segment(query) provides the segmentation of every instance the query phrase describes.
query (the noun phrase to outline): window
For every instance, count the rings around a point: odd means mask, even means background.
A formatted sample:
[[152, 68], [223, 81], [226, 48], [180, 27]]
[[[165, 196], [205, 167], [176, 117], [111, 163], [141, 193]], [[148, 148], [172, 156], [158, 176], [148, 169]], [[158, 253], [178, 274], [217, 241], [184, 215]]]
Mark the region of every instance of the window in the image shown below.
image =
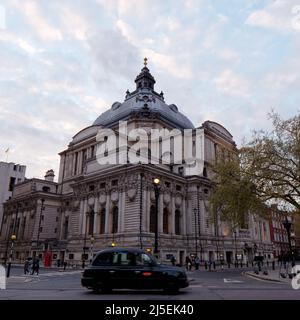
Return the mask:
[[84, 149], [82, 152], [82, 161], [81, 172], [83, 172], [86, 162], [87, 158], [87, 149]]
[[41, 216], [41, 221], [44, 221], [44, 215]]
[[17, 165], [14, 165], [13, 170], [16, 171], [17, 171]]
[[90, 193], [91, 192], [95, 190], [95, 186], [94, 185], [90, 185], [89, 188]]
[[56, 220], [57, 223], [59, 219], [59, 218], [57, 215]]
[[179, 175], [183, 175], [184, 171], [184, 168], [183, 167], [179, 167], [178, 170]]
[[100, 234], [104, 234], [105, 232], [105, 221], [106, 209], [104, 208], [102, 208], [100, 212]]
[[46, 186], [43, 186], [42, 191], [45, 192], [50, 192], [50, 187]]
[[113, 254], [112, 252], [106, 252], [98, 255], [93, 262], [93, 266], [106, 266], [111, 265]]
[[106, 187], [106, 183], [104, 182], [102, 183], [100, 183], [100, 188], [103, 189]]
[[113, 256], [112, 264], [115, 265], [130, 266], [135, 265], [135, 254], [131, 252], [115, 252], [114, 251]]
[[175, 212], [175, 233], [176, 235], [180, 235], [181, 233], [180, 223], [181, 221], [181, 215], [180, 210], [177, 209]]
[[147, 266], [151, 265], [152, 261], [152, 259], [147, 254], [143, 253], [140, 253], [136, 254], [136, 265], [139, 265], [143, 266], [143, 265]]
[[78, 152], [75, 153], [75, 158], [74, 171], [74, 175], [78, 174], [77, 173], [78, 159]]
[[69, 218], [70, 217], [66, 217], [64, 222], [63, 229], [63, 239], [67, 239], [68, 235]]
[[93, 158], [95, 154], [95, 146], [91, 146], [91, 158]]
[[69, 254], [69, 260], [73, 260], [74, 258], [74, 254]]
[[115, 206], [112, 211], [112, 233], [117, 233], [118, 231], [118, 208], [119, 207]]
[[116, 178], [114, 181], [113, 179], [111, 185], [113, 186], [117, 186], [118, 185], [118, 181]]
[[169, 232], [169, 212], [167, 208], [164, 208], [163, 213], [163, 233], [168, 234]]
[[156, 210], [154, 205], [151, 205], [150, 210], [150, 232], [154, 233], [157, 231], [155, 230], [156, 224]]
[[176, 191], [181, 191], [182, 189], [182, 188], [180, 185], [176, 185]]
[[208, 189], [204, 189], [204, 193], [207, 194], [208, 194]]
[[39, 231], [40, 233], [43, 232], [43, 227], [40, 227]]
[[168, 188], [170, 188], [170, 182], [165, 182], [165, 186]]
[[57, 228], [55, 228], [54, 231], [54, 233], [57, 233]]
[[16, 179], [15, 177], [11, 177], [10, 180], [9, 186], [9, 190], [8, 191], [12, 192], [13, 191]]

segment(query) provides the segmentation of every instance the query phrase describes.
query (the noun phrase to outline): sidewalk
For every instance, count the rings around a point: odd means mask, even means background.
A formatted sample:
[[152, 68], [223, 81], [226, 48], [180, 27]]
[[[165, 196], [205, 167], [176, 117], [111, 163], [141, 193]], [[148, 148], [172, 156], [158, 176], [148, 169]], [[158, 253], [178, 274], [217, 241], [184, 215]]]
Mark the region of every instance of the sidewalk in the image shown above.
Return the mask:
[[290, 279], [288, 273], [287, 275], [285, 271], [283, 268], [281, 272], [286, 275], [286, 278], [281, 277], [280, 274], [280, 270], [268, 270], [268, 274], [266, 275], [263, 274], [263, 271], [261, 271], [257, 274], [256, 275], [255, 271], [247, 271], [243, 273], [246, 275], [255, 278], [263, 280], [268, 281], [279, 283], [283, 283], [290, 284], [292, 280], [293, 279]]

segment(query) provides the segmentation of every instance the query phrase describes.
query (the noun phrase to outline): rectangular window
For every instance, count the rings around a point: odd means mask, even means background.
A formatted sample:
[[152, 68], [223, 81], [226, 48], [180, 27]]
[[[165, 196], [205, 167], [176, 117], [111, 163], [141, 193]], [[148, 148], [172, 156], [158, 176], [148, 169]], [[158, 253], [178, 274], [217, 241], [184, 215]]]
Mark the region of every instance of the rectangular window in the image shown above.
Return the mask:
[[113, 186], [117, 186], [118, 185], [118, 181], [116, 178], [114, 181], [113, 179], [111, 185]]
[[181, 191], [181, 189], [182, 189], [180, 185], [176, 185], [176, 189], [177, 191]]
[[91, 157], [92, 159], [95, 155], [95, 146], [91, 146]]
[[78, 158], [78, 152], [75, 153], [75, 158], [74, 171], [74, 175], [78, 174], [77, 173]]
[[8, 191], [12, 192], [13, 191], [16, 179], [15, 177], [11, 177], [10, 180], [9, 186], [9, 190]]
[[100, 188], [103, 189], [106, 187], [106, 183], [104, 182], [102, 183], [100, 183]]
[[74, 258], [74, 254], [69, 254], [69, 260], [73, 260]]

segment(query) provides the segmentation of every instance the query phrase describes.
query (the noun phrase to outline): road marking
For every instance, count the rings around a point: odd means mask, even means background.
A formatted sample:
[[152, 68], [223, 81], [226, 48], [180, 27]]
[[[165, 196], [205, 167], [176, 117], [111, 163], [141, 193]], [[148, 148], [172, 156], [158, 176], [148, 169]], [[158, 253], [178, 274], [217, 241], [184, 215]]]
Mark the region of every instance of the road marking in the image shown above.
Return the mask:
[[243, 283], [243, 281], [237, 280], [228, 279], [224, 278], [224, 283]]

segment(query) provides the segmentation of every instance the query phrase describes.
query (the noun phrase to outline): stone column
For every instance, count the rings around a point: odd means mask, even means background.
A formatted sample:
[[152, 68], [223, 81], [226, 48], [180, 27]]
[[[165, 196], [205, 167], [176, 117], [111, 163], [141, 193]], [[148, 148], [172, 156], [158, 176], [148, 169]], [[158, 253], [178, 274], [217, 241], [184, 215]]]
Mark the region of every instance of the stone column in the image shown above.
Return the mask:
[[87, 220], [86, 222], [87, 218], [86, 220], [87, 206], [88, 205], [87, 202], [89, 200], [85, 199], [84, 202], [83, 208], [82, 223], [82, 228], [81, 232], [84, 236], [86, 232], [86, 224]]
[[122, 217], [124, 213], [123, 206], [123, 201], [122, 203], [123, 196], [123, 192], [121, 192], [119, 193], [118, 206], [118, 228], [117, 233], [120, 233], [122, 228], [122, 219], [123, 221]]
[[121, 194], [121, 208], [122, 208], [120, 212], [121, 216], [121, 225], [120, 232], [124, 232], [125, 228], [125, 207], [126, 193], [124, 190]]
[[182, 203], [182, 208], [181, 215], [182, 213], [181, 220], [181, 225], [182, 235], [186, 235], [188, 232], [187, 228], [188, 230], [186, 215], [186, 202], [185, 198], [183, 198]]
[[79, 218], [78, 216], [79, 220], [79, 234], [82, 234], [83, 222], [84, 201], [82, 198], [80, 201], [80, 207]]
[[171, 226], [170, 231], [169, 233], [174, 234], [175, 234], [175, 198], [173, 194], [171, 196], [171, 210], [170, 217], [171, 215], [170, 223], [171, 221], [170, 228]]
[[145, 232], [149, 232], [149, 228], [150, 213], [149, 215], [150, 209], [150, 192], [149, 192], [146, 190], [144, 190], [143, 193], [143, 231]]
[[163, 233], [163, 211], [164, 207], [163, 198], [163, 193], [161, 192], [159, 196], [159, 200], [158, 217], [158, 231], [159, 233]]
[[93, 234], [98, 234], [99, 230], [98, 232], [99, 227], [98, 229], [99, 221], [99, 196], [97, 196], [95, 197], [94, 208], [94, 219]]
[[107, 194], [106, 206], [105, 219], [105, 233], [110, 233], [109, 227], [110, 225], [110, 220], [109, 222], [110, 218], [110, 194]]

